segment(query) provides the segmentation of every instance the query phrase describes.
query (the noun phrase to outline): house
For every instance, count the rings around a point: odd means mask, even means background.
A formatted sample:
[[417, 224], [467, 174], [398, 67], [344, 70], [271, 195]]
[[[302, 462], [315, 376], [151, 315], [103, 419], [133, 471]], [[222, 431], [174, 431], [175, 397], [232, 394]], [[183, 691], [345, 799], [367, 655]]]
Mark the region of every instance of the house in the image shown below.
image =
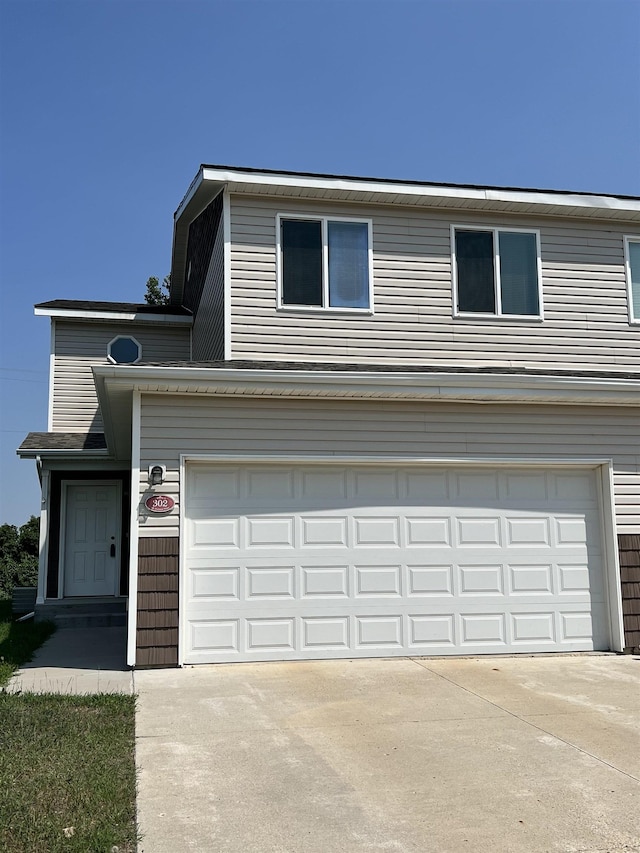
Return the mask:
[[175, 215], [170, 306], [56, 300], [35, 306], [52, 324], [48, 432], [29, 434], [17, 452], [36, 461], [43, 486], [38, 614], [113, 601], [127, 607], [129, 665], [154, 666], [215, 662], [384, 656], [637, 650], [640, 645], [640, 199], [623, 196], [438, 184], [202, 165]]

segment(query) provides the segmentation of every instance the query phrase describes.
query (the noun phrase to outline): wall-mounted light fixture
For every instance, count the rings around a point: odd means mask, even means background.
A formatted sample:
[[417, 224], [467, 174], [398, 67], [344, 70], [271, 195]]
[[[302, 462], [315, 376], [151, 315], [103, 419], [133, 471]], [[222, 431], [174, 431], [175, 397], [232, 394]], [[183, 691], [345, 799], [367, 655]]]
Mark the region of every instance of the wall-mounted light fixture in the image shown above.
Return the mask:
[[166, 475], [166, 467], [161, 465], [153, 465], [149, 467], [149, 471], [148, 480], [151, 485], [160, 485], [164, 482]]

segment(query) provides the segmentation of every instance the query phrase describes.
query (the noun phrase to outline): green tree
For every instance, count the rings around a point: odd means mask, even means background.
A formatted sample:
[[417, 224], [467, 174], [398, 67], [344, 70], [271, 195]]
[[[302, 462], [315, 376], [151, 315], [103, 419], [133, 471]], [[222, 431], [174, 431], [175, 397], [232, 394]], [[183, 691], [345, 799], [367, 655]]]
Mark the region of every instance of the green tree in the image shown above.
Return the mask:
[[39, 518], [32, 515], [28, 522], [19, 528], [15, 525], [7, 524], [0, 525], [0, 597], [10, 596], [13, 588], [17, 586], [35, 586], [37, 582], [39, 553]]
[[170, 274], [165, 276], [161, 284], [157, 277], [149, 277], [146, 284], [145, 302], [151, 305], [167, 305], [169, 302], [170, 286]]

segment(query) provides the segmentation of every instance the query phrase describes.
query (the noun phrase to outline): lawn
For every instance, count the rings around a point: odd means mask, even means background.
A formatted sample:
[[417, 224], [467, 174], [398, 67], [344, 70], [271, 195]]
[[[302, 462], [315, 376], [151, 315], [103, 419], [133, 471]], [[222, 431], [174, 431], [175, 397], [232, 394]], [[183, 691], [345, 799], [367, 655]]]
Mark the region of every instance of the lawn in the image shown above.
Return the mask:
[[[73, 696], [22, 693], [10, 694], [0, 687], [0, 850], [7, 853], [95, 853], [134, 853], [137, 843], [135, 804], [136, 786], [134, 749], [135, 743], [135, 697], [116, 694]], [[0, 602], [0, 685], [6, 682], [15, 669], [30, 658], [33, 652], [51, 634], [52, 626], [29, 622], [18, 624], [11, 622], [10, 603]]]
[[65, 696], [46, 694], [10, 694], [0, 693], [0, 849], [9, 853], [44, 853], [102, 851], [109, 853], [115, 848], [121, 853], [132, 853], [136, 850], [134, 732], [135, 697], [123, 695]]

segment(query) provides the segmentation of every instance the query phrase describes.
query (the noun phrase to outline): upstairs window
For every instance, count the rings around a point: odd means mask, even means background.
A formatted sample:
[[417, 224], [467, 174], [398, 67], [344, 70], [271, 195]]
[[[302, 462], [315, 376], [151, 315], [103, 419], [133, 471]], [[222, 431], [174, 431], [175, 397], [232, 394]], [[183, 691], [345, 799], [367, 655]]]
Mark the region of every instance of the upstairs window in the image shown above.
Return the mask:
[[454, 287], [455, 313], [460, 315], [469, 314], [516, 317], [539, 317], [543, 314], [541, 309], [539, 244], [537, 232], [502, 229], [480, 229], [459, 227], [453, 229], [454, 261]]
[[629, 307], [629, 318], [632, 323], [640, 323], [640, 237], [634, 238], [627, 237], [625, 241], [626, 245], [628, 301]]
[[116, 364], [133, 364], [140, 360], [142, 353], [142, 349], [140, 344], [135, 338], [127, 336], [117, 336], [109, 342], [107, 349], [107, 356], [109, 361]]
[[279, 300], [279, 307], [323, 309], [371, 310], [371, 221], [318, 217], [288, 218], [278, 216]]

